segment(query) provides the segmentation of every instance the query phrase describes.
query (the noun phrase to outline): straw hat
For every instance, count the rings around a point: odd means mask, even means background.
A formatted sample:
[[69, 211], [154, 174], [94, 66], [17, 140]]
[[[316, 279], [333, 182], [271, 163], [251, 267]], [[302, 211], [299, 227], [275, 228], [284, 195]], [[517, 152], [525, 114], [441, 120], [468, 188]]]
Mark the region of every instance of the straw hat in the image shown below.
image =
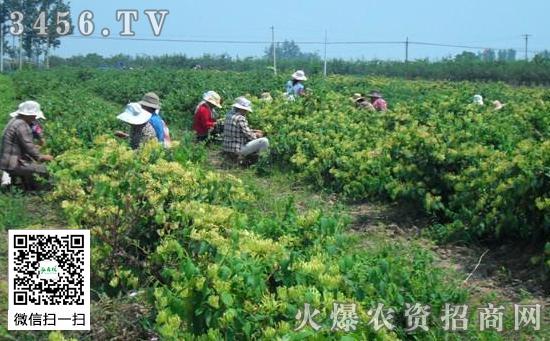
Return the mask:
[[293, 79], [295, 80], [302, 81], [306, 81], [307, 79], [307, 78], [304, 71], [303, 70], [299, 70], [295, 72], [294, 72], [292, 76]]
[[38, 102], [34, 101], [25, 101], [20, 104], [17, 111], [10, 113], [10, 117], [14, 118], [18, 116], [18, 115], [27, 116], [36, 116], [37, 119], [46, 119], [43, 112], [41, 110], [40, 105]]
[[249, 100], [244, 97], [238, 97], [233, 105], [234, 108], [236, 108], [244, 110], [250, 112], [252, 112], [252, 104]]
[[273, 99], [270, 93], [268, 92], [263, 92], [261, 95], [261, 100], [267, 102], [271, 102]]
[[350, 99], [354, 102], [358, 102], [358, 101], [366, 99], [359, 93], [355, 93]]
[[221, 108], [221, 97], [217, 92], [213, 91], [209, 91], [203, 94], [203, 100], [204, 100], [213, 105], [219, 108]]
[[367, 95], [367, 97], [374, 98], [383, 98], [382, 94], [381, 93], [381, 92], [374, 90], [376, 91], [371, 91], [371, 93]]
[[497, 100], [495, 100], [494, 102], [493, 100], [494, 109], [497, 110], [503, 109], [502, 108], [506, 105]]
[[160, 100], [159, 96], [155, 93], [153, 92], [149, 92], [144, 95], [142, 99], [139, 103], [140, 105], [155, 109], [160, 109]]
[[123, 113], [119, 114], [117, 118], [122, 121], [128, 123], [132, 125], [141, 125], [146, 123], [151, 119], [152, 114], [148, 112], [141, 107], [141, 102], [139, 103], [131, 103], [127, 105]]

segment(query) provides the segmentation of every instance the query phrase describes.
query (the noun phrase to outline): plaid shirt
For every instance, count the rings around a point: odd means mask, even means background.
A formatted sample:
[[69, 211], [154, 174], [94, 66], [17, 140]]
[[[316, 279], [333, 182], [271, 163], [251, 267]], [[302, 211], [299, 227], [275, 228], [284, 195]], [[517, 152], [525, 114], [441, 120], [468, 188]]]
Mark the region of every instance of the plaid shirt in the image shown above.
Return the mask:
[[40, 159], [40, 153], [38, 147], [33, 142], [33, 134], [30, 126], [23, 119], [17, 118], [13, 118], [8, 123], [4, 130], [2, 140], [2, 145], [0, 151], [0, 169], [5, 170], [12, 170], [17, 168], [20, 164], [20, 160], [34, 160], [36, 161]]
[[257, 138], [254, 132], [249, 128], [247, 118], [240, 113], [236, 112], [232, 115], [226, 117], [225, 121], [224, 128], [223, 151], [227, 152], [238, 153], [248, 142], [256, 139]]

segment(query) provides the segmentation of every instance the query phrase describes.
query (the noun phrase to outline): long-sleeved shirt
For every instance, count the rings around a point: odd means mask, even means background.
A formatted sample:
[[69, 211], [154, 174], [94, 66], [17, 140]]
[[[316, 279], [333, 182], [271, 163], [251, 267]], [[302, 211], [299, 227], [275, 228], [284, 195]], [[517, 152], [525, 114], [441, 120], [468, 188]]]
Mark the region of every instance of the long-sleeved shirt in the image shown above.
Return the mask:
[[228, 152], [234, 153], [238, 153], [244, 145], [257, 138], [256, 134], [249, 128], [247, 118], [240, 113], [235, 112], [232, 116], [227, 116], [225, 121], [224, 128], [223, 151]]
[[286, 85], [286, 91], [287, 95], [300, 96], [304, 94], [305, 89], [304, 85], [300, 82], [295, 83], [291, 80], [289, 80]]
[[156, 135], [155, 130], [150, 122], [146, 122], [145, 124], [141, 125], [130, 125], [129, 135], [130, 145], [133, 150], [138, 149], [143, 144], [151, 140], [156, 140]]
[[161, 144], [163, 143], [165, 139], [164, 132], [164, 122], [160, 115], [156, 113], [153, 113], [149, 121], [149, 122], [154, 129], [158, 140]]
[[236, 111], [235, 108], [231, 108], [231, 110], [227, 112], [226, 116], [225, 117], [226, 119], [230, 117], [235, 114]]
[[372, 104], [374, 108], [378, 111], [386, 111], [387, 109], [387, 103], [384, 99], [380, 98], [377, 98]]
[[197, 107], [195, 111], [194, 118], [194, 122], [192, 127], [198, 136], [203, 136], [208, 135], [209, 130], [215, 126], [216, 122], [213, 116], [213, 112], [205, 101], [202, 101]]
[[33, 134], [30, 126], [22, 119], [17, 117], [10, 120], [4, 130], [2, 138], [2, 144], [0, 150], [0, 169], [5, 170], [12, 170], [18, 167], [20, 160], [34, 160], [36, 161], [40, 159], [40, 153], [38, 147], [33, 142]]

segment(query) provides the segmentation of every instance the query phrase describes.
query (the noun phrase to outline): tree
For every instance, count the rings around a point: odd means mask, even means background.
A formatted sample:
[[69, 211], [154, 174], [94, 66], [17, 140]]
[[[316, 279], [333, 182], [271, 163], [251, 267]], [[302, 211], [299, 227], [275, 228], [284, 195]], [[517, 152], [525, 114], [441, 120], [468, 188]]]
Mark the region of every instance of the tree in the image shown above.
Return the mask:
[[[58, 47], [60, 44], [59, 35], [56, 30], [58, 26], [58, 13], [66, 12], [70, 12], [70, 7], [68, 3], [62, 0], [5, 0], [2, 10], [7, 13], [11, 13], [18, 11], [23, 14], [23, 33], [20, 39], [25, 55], [28, 59], [37, 59], [43, 55], [47, 56], [48, 52], [51, 47]], [[40, 35], [35, 26], [44, 26], [46, 29], [46, 35]], [[69, 33], [73, 28], [71, 19], [69, 15], [62, 19], [66, 20], [69, 26]], [[39, 20], [43, 11], [45, 13], [43, 21]], [[3, 18], [9, 18], [6, 13]], [[11, 49], [17, 49], [13, 45]]]
[[50, 48], [56, 48], [60, 46], [60, 36], [57, 30], [59, 25], [61, 30], [65, 29], [61, 25], [61, 20], [66, 20], [69, 30], [69, 34], [72, 34], [74, 27], [70, 15], [67, 15], [60, 18], [58, 23], [58, 15], [65, 13], [70, 13], [70, 5], [62, 0], [44, 0], [43, 3], [43, 9], [48, 13], [48, 19], [47, 23], [48, 27], [48, 35], [44, 39], [46, 58], [48, 60]]
[[508, 51], [506, 50], [501, 50], [503, 49], [499, 50], [498, 51], [497, 55], [498, 57], [498, 61], [507, 61], [508, 55]]
[[494, 62], [496, 59], [495, 51], [492, 49], [486, 49], [482, 52], [481, 57], [481, 59], [486, 62]]
[[546, 50], [543, 51], [535, 55], [534, 59], [533, 57], [533, 62], [537, 64], [545, 64], [550, 62], [550, 51]]
[[517, 51], [514, 49], [509, 49], [507, 50], [508, 54], [507, 59], [509, 61], [515, 61], [516, 59]]
[[[276, 44], [276, 54], [278, 58], [288, 60], [319, 60], [320, 58], [317, 53], [307, 53], [301, 52], [300, 47], [293, 41], [286, 40], [280, 44]], [[264, 56], [267, 60], [268, 59], [272, 58], [273, 54], [273, 44], [265, 49]]]
[[455, 61], [458, 62], [468, 62], [475, 61], [479, 60], [479, 58], [475, 53], [467, 51], [463, 51], [463, 52], [455, 56]]
[[502, 50], [499, 50], [498, 53], [498, 61], [510, 62], [516, 60], [516, 50], [512, 49], [506, 49]]
[[4, 5], [0, 7], [0, 29], [4, 30], [2, 35], [3, 39], [0, 43], [4, 45], [4, 50], [7, 50], [8, 46], [7, 47], [7, 42], [5, 38], [7, 35], [9, 29], [6, 23], [9, 19], [9, 13], [8, 8]]

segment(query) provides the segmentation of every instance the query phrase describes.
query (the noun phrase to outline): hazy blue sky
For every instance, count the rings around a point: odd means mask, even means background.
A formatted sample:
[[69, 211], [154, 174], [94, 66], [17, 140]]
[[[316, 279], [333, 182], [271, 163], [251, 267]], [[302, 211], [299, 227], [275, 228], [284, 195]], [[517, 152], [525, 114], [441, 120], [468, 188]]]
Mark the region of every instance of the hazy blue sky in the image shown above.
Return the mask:
[[[541, 50], [550, 47], [550, 33], [548, 21], [550, 10], [550, 0], [525, 0], [520, 2], [508, 0], [462, 0], [458, 1], [430, 0], [362, 0], [335, 1], [293, 0], [262, 1], [242, 0], [227, 1], [125, 0], [108, 1], [72, 0], [71, 4], [74, 23], [82, 10], [89, 9], [95, 13], [96, 36], [103, 27], [108, 27], [116, 35], [121, 29], [121, 24], [115, 20], [115, 9], [136, 9], [140, 11], [140, 21], [134, 25], [137, 38], [154, 38], [144, 13], [144, 9], [168, 9], [171, 13], [167, 18], [161, 38], [178, 39], [271, 41], [270, 25], [274, 25], [276, 29], [276, 40], [292, 39], [296, 41], [323, 41], [327, 29], [329, 41], [404, 41], [407, 36], [413, 41], [419, 41], [504, 48], [523, 48], [522, 34], [527, 33], [534, 35], [530, 38], [530, 50]], [[152, 42], [101, 40], [86, 38], [64, 38], [56, 54], [64, 56], [94, 52], [106, 55], [121, 53], [151, 55], [181, 53], [193, 56], [209, 53], [219, 54], [225, 52], [242, 57], [262, 55], [265, 45]], [[405, 46], [370, 45], [329, 45], [327, 53], [329, 57], [403, 59]], [[458, 53], [464, 49], [418, 46], [410, 46], [410, 59], [429, 57], [438, 58]], [[323, 52], [323, 45], [302, 45], [302, 50]]]

